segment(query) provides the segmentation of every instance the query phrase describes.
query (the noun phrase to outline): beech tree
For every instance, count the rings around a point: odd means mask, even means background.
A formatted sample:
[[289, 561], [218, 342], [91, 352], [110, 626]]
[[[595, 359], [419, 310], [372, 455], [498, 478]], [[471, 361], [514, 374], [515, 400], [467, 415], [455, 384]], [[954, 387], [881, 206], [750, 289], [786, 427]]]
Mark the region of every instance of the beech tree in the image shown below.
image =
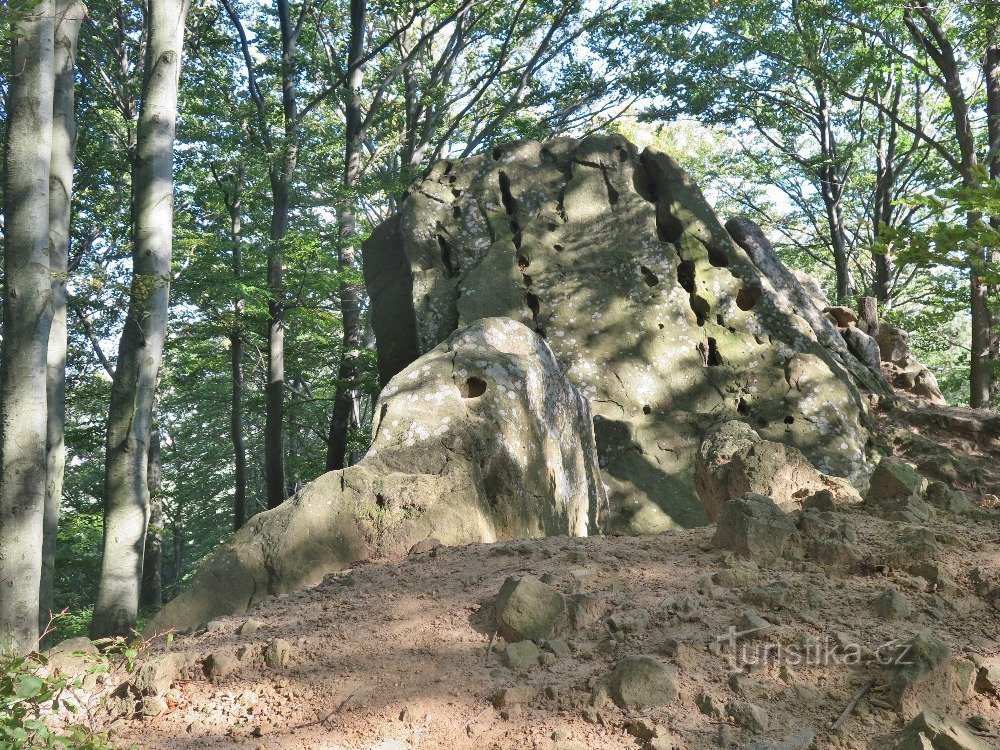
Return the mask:
[[46, 363], [51, 317], [51, 285], [49, 251], [49, 183], [52, 154], [53, 108], [55, 81], [55, 10], [52, 0], [42, 0], [14, 22], [8, 99], [4, 191], [4, 273], [2, 345], [0, 349], [0, 646], [23, 654], [37, 645], [47, 477], [47, 392]]
[[148, 30], [132, 184], [133, 266], [129, 307], [119, 347], [107, 423], [105, 483], [105, 534], [99, 589], [90, 630], [92, 637], [128, 634], [136, 625], [145, 540], [149, 509], [148, 460], [154, 401], [167, 326], [171, 272], [173, 211], [173, 148], [185, 23], [190, 0], [150, 0], [146, 7]]

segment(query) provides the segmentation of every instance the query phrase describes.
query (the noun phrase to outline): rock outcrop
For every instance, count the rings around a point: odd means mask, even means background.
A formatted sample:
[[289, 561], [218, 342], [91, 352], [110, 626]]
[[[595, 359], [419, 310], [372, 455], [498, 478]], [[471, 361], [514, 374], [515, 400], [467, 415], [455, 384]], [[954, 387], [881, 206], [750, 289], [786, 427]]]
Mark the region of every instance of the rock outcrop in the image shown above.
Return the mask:
[[514, 143], [463, 161], [440, 161], [402, 204], [401, 212], [376, 230], [364, 248], [365, 277], [371, 299], [383, 383], [465, 324], [484, 317], [505, 316], [525, 323], [547, 339], [566, 374], [594, 406], [597, 446], [612, 506], [610, 529], [646, 533], [706, 523], [708, 517], [694, 490], [694, 460], [703, 435], [716, 423], [737, 419], [750, 423], [762, 438], [799, 448], [821, 472], [863, 481], [866, 474], [866, 408], [857, 386], [859, 376], [878, 384], [827, 327], [803, 317], [741, 246], [734, 242], [688, 175], [668, 156], [649, 148], [641, 153], [623, 137], [597, 137]]
[[359, 465], [323, 475], [278, 508], [256, 516], [205, 562], [189, 589], [165, 606], [147, 628], [152, 632], [189, 628], [219, 615], [241, 612], [260, 600], [320, 582], [325, 575], [363, 559], [390, 554], [403, 555], [418, 542], [433, 537], [448, 545], [560, 534], [583, 537], [596, 531], [606, 512], [606, 495], [600, 479], [589, 404], [565, 378], [544, 339], [514, 320], [483, 318], [460, 330], [397, 375], [384, 387], [377, 407], [372, 448]]

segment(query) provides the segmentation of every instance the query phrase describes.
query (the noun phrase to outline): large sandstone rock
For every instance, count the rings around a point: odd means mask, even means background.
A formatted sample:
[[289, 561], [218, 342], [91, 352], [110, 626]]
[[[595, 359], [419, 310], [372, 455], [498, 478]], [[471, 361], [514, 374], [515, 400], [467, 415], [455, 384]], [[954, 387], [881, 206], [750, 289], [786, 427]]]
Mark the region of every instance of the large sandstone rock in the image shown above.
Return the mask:
[[148, 626], [151, 632], [188, 628], [219, 615], [242, 612], [260, 599], [319, 583], [325, 575], [363, 559], [386, 555], [403, 555], [417, 543], [432, 536], [447, 545], [559, 534], [583, 536], [596, 532], [608, 503], [598, 468], [589, 403], [565, 379], [545, 340], [512, 319], [484, 318], [460, 330], [397, 375], [384, 388], [377, 406], [371, 450], [359, 465], [321, 476], [279, 507], [255, 517], [205, 562], [189, 589], [168, 604]]
[[935, 404], [943, 404], [947, 403], [931, 370], [922, 364], [912, 355], [908, 343], [909, 336], [906, 331], [883, 322], [880, 326], [876, 339], [881, 355], [883, 373], [895, 388], [912, 394]]
[[645, 532], [706, 523], [706, 512], [694, 493], [694, 459], [705, 429], [728, 418], [750, 422], [763, 438], [798, 447], [823, 472], [855, 478], [866, 473], [864, 405], [841, 357], [819, 341], [810, 323], [780, 302], [781, 295], [728, 234], [690, 177], [667, 156], [650, 148], [640, 154], [632, 144], [617, 136], [595, 137], [514, 143], [463, 161], [440, 161], [402, 204], [401, 213], [376, 230], [364, 248], [365, 279], [372, 301], [381, 377], [384, 381], [445, 339], [458, 326], [483, 317], [502, 315], [521, 321], [545, 336], [570, 379], [594, 405], [597, 444], [613, 510], [611, 529]]

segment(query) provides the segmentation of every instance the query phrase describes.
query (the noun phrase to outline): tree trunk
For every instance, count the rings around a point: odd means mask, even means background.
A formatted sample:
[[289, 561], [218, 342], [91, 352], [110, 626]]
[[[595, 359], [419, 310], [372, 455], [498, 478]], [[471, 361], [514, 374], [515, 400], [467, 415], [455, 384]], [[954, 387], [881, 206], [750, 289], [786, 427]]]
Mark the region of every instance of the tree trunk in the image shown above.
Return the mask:
[[239, 530], [247, 519], [246, 497], [247, 487], [247, 462], [244, 429], [242, 414], [244, 385], [243, 364], [244, 349], [243, 332], [243, 321], [245, 306], [241, 287], [243, 275], [242, 252], [242, 194], [244, 175], [244, 165], [239, 163], [235, 177], [234, 192], [229, 203], [231, 240], [233, 244], [232, 255], [232, 270], [237, 289], [233, 302], [233, 326], [230, 334], [232, 390], [230, 427], [234, 453], [234, 530]]
[[345, 166], [344, 182], [346, 188], [347, 202], [341, 213], [340, 233], [338, 250], [341, 279], [339, 293], [342, 318], [342, 354], [338, 374], [338, 385], [332, 412], [328, 441], [327, 470], [338, 470], [347, 465], [347, 450], [350, 428], [359, 410], [358, 382], [359, 374], [359, 357], [362, 344], [362, 331], [360, 320], [359, 289], [350, 281], [356, 260], [357, 227], [353, 194], [360, 176], [360, 155], [362, 119], [361, 89], [363, 84], [362, 62], [365, 42], [366, 0], [350, 0], [351, 30], [349, 49], [347, 88]]
[[7, 108], [8, 121], [5, 155], [4, 216], [4, 267], [2, 345], [0, 349], [0, 596], [0, 647], [24, 654], [37, 646], [47, 477], [47, 352], [51, 315], [51, 279], [49, 265], [49, 186], [53, 123], [53, 103], [55, 79], [54, 9], [52, 0], [43, 0], [16, 22], [14, 28]]
[[162, 590], [162, 560], [163, 514], [162, 497], [160, 493], [162, 481], [161, 444], [159, 428], [155, 426], [151, 431], [147, 462], [147, 482], [149, 493], [149, 516], [148, 529], [145, 540], [140, 598], [140, 604], [147, 606], [159, 606], [163, 603]]
[[836, 140], [828, 104], [825, 87], [822, 83], [817, 82], [818, 109], [817, 122], [820, 140], [820, 149], [825, 162], [819, 171], [820, 188], [826, 211], [836, 275], [836, 294], [837, 302], [843, 304], [851, 294], [851, 281], [846, 234], [844, 227], [842, 203], [844, 184], [837, 162], [838, 157]]
[[859, 321], [863, 329], [868, 335], [873, 337], [877, 336], [879, 329], [878, 306], [878, 301], [876, 297], [866, 296], [860, 298], [859, 307]]
[[[67, 334], [66, 286], [68, 274], [68, 252], [70, 241], [71, 198], [75, 160], [76, 132], [74, 97], [74, 81], [76, 50], [79, 32], [87, 7], [75, 0], [57, 0], [55, 7], [54, 55], [55, 75], [53, 107], [53, 128], [49, 188], [49, 249], [52, 315], [47, 358], [47, 478], [42, 555], [39, 620], [40, 631], [44, 634], [52, 616], [54, 567], [65, 463], [65, 409]], [[43, 639], [42, 647], [48, 646], [47, 639]]]
[[98, 594], [91, 626], [91, 637], [126, 635], [135, 627], [149, 505], [147, 477], [152, 411], [167, 326], [172, 246], [173, 193], [173, 151], [184, 28], [189, 0], [148, 0], [149, 39], [144, 64], [136, 159], [133, 174], [133, 274], [129, 308], [119, 347], [115, 377], [112, 385], [106, 440], [104, 548]]
[[275, 508], [286, 499], [284, 455], [284, 330], [283, 243], [287, 232], [291, 202], [292, 183], [297, 163], [297, 97], [295, 56], [297, 37], [287, 0], [277, 0], [282, 50], [281, 70], [282, 76], [282, 107], [285, 137], [280, 162], [272, 166], [270, 174], [273, 201], [267, 275], [270, 296], [269, 309], [267, 383], [265, 389], [265, 428], [264, 432], [265, 480], [268, 508]]
[[[990, 45], [984, 55], [984, 78], [987, 96], [986, 100], [987, 142], [989, 158], [988, 171], [990, 180], [995, 182], [1000, 180], [1000, 46]], [[992, 366], [1000, 357], [1000, 337], [992, 325], [996, 317], [990, 309], [989, 322], [989, 359]], [[1000, 249], [993, 248], [990, 252], [993, 268], [1000, 267]], [[1000, 215], [992, 215], [989, 220], [994, 231], [1000, 232]], [[996, 302], [997, 286], [991, 286], [987, 293], [988, 298]], [[994, 378], [991, 384], [991, 393], [996, 392], [998, 383]]]

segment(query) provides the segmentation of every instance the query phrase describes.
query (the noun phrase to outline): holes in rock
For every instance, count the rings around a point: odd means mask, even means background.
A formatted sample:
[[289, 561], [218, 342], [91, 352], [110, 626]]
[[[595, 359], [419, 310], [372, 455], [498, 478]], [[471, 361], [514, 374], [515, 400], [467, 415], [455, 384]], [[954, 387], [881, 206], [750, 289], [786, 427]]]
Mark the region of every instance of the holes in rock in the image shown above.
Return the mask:
[[530, 264], [529, 259], [523, 254], [518, 254], [517, 259], [518, 268], [522, 271], [528, 268]]
[[788, 415], [783, 420], [786, 425], [790, 425], [794, 423], [795, 419], [792, 415]]
[[737, 407], [737, 411], [740, 415], [745, 416], [749, 416], [750, 412], [750, 408], [748, 404], [744, 398], [740, 398]]
[[663, 323], [659, 323], [658, 326], [658, 328], [662, 330], [665, 327]]
[[437, 237], [438, 244], [441, 252], [441, 257], [446, 273], [446, 277], [453, 278], [458, 276], [460, 270], [453, 260], [450, 244], [447, 239], [443, 234], [439, 233]]
[[458, 385], [462, 398], [477, 398], [481, 396], [486, 392], [487, 386], [486, 381], [481, 378], [475, 376], [471, 376]]
[[704, 326], [710, 311], [710, 306], [708, 302], [693, 293], [690, 297], [690, 306], [695, 315], [698, 326]]
[[540, 310], [540, 302], [538, 296], [531, 292], [525, 294], [526, 303], [532, 314], [534, 322], [537, 323]]
[[620, 147], [616, 147], [613, 152], [614, 157], [620, 164], [626, 161], [628, 157], [626, 150]]
[[643, 414], [647, 415], [651, 414], [652, 408], [648, 405], [643, 405], [642, 410]]
[[[449, 175], [455, 164], [449, 161], [445, 163], [445, 167], [443, 173], [444, 177], [445, 176]], [[455, 178], [453, 175], [450, 180], [451, 182], [455, 182]]]
[[516, 249], [520, 249], [522, 240], [522, 235], [520, 226], [518, 222], [512, 219], [509, 224], [512, 234], [512, 240]]
[[667, 209], [660, 207], [657, 211], [657, 236], [660, 241], [674, 243], [680, 240], [683, 234], [684, 230], [683, 224], [671, 213]]
[[461, 207], [455, 204], [452, 211], [454, 219], [460, 219], [462, 214]]
[[768, 424], [767, 420], [760, 418], [757, 420], [757, 424], [759, 428], [767, 428]]
[[452, 188], [451, 192], [453, 196], [453, 198], [457, 198], [461, 197], [462, 193], [462, 191], [454, 188]]
[[556, 231], [558, 227], [558, 225], [554, 223], [548, 223], [546, 227], [547, 231], [552, 232]]
[[693, 261], [685, 260], [679, 263], [677, 270], [677, 278], [678, 282], [689, 294], [693, 294], [695, 290], [695, 266]]
[[499, 183], [501, 194], [501, 200], [507, 214], [512, 216], [517, 210], [516, 202], [511, 192], [511, 187], [509, 177], [504, 171], [499, 172]]
[[718, 350], [717, 342], [715, 338], [709, 337], [707, 340], [708, 344], [707, 363], [708, 366], [719, 366], [723, 364], [723, 360]]
[[531, 276], [524, 274], [522, 276], [525, 286], [528, 287], [532, 286], [533, 281]]
[[729, 259], [724, 250], [718, 247], [708, 246], [707, 248], [708, 259], [711, 265], [715, 267], [728, 267], [729, 263]]
[[724, 319], [722, 315], [718, 314], [716, 317], [716, 323], [721, 327], [725, 327]]
[[563, 252], [564, 248], [564, 246], [560, 244], [556, 244], [552, 247], [558, 252]]
[[761, 292], [760, 288], [751, 286], [752, 287], [742, 287], [737, 294], [736, 303], [739, 308], [744, 311], [748, 311], [752, 309], [757, 305], [761, 298]]
[[383, 495], [379, 493], [376, 493], [375, 498], [375, 505], [380, 509], [384, 510], [388, 508], [390, 504], [389, 500]]
[[648, 287], [652, 287], [658, 285], [659, 281], [658, 277], [650, 269], [643, 265], [640, 268], [640, 272], [644, 281]]

